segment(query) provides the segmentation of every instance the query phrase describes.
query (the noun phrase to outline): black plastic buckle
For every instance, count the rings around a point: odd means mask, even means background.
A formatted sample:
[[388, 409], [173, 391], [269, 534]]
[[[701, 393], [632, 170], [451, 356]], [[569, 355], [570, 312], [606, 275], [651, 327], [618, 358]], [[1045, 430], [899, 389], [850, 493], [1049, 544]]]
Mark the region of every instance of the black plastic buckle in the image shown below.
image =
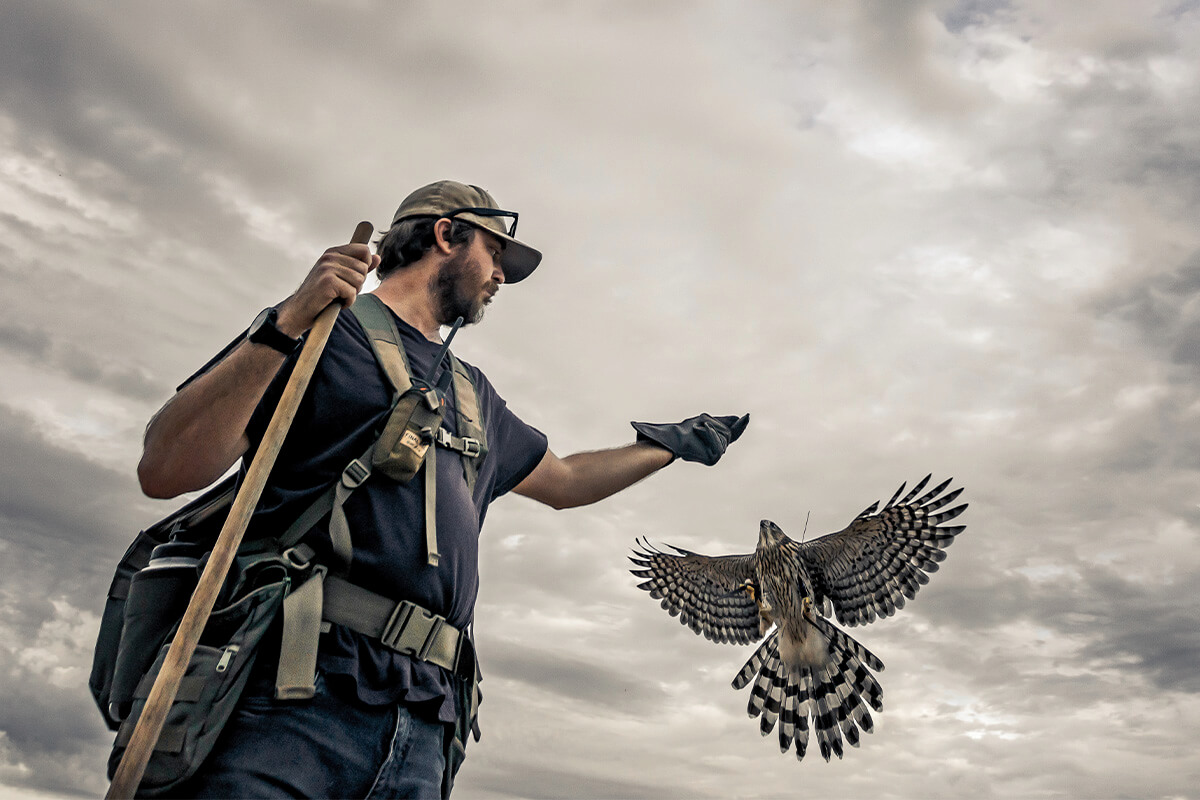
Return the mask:
[[356, 458], [344, 469], [341, 478], [342, 483], [348, 488], [355, 489], [359, 487], [371, 474], [371, 469], [359, 459]]
[[420, 648], [416, 655], [422, 661], [426, 660], [431, 649], [445, 622], [443, 618], [435, 614], [432, 621], [432, 626]]
[[391, 649], [403, 652], [399, 642], [416, 607], [408, 601], [403, 601], [395, 606], [380, 635], [380, 639], [383, 644]]

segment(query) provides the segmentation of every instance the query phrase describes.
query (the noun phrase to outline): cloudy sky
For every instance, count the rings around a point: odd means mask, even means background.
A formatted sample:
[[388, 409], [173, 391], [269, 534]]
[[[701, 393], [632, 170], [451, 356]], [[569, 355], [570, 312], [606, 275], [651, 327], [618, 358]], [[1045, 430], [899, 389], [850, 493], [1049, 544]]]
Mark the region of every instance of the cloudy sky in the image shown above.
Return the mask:
[[[680, 463], [602, 505], [558, 513], [516, 496], [495, 505], [484, 533], [478, 631], [485, 678], [484, 739], [472, 747], [457, 790], [463, 797], [1188, 797], [1200, 786], [1200, 541], [1200, 128], [1200, 10], [1195, 2], [929, 2], [103, 3], [3, 0], [0, 30], [0, 293], [0, 796], [58, 798], [102, 794], [109, 738], [85, 687], [93, 640], [112, 567], [134, 533], [180, 504], [142, 498], [133, 475], [144, 424], [177, 383], [298, 282], [323, 248], [345, 241], [360, 218], [383, 225], [408, 190], [443, 177], [481, 184], [521, 215], [521, 236], [546, 253], [535, 277], [501, 292], [483, 325], [460, 333], [455, 350], [485, 369], [507, 401], [563, 454], [631, 441], [628, 420], [671, 421], [696, 413], [752, 413], [752, 426], [717, 468]], [[968, 528], [931, 584], [897, 617], [853, 632], [887, 663], [876, 732], [838, 763], [781, 756], [728, 684], [750, 649], [710, 644], [665, 615], [627, 573], [629, 548], [639, 535], [709, 553], [750, 551], [763, 516], [797, 536], [837, 530], [866, 505], [930, 471], [966, 486]]]

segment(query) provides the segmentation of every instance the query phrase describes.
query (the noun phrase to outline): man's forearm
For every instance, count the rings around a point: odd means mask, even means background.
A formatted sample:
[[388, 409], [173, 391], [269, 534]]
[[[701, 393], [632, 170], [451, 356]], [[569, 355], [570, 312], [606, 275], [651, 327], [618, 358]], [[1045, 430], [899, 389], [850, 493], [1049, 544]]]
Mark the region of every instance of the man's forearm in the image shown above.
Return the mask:
[[559, 509], [583, 506], [602, 500], [630, 486], [670, 463], [673, 457], [671, 453], [656, 445], [646, 442], [632, 444], [607, 450], [580, 452], [561, 459], [549, 451], [535, 470], [514, 490], [518, 493]]

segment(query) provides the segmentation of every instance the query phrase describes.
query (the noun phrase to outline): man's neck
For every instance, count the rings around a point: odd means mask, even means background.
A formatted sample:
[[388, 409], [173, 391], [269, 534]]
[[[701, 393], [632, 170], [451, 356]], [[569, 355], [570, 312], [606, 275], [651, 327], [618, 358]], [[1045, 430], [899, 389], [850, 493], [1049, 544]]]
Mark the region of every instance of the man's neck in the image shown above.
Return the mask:
[[390, 275], [372, 292], [406, 322], [415, 328], [430, 341], [438, 343], [442, 341], [440, 333], [441, 325], [434, 311], [435, 307], [430, 289], [429, 277], [422, 271], [416, 270], [415, 266], [409, 270], [401, 270]]

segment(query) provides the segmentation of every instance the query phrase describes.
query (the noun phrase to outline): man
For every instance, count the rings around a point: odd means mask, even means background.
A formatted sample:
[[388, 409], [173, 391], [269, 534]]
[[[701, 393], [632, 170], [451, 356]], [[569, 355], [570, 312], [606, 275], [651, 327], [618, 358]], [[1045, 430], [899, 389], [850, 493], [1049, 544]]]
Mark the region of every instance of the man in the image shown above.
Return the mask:
[[[240, 459], [249, 464], [298, 355], [300, 339], [330, 302], [353, 304], [369, 272], [377, 268], [381, 283], [375, 291], [399, 334], [410, 374], [435, 380], [443, 366], [441, 329], [459, 319], [477, 323], [502, 284], [524, 280], [540, 263], [541, 253], [514, 238], [517, 215], [500, 209], [490, 194], [477, 187], [444, 180], [419, 189], [404, 200], [373, 256], [365, 243], [327, 249], [294, 294], [259, 317], [247, 332], [182, 387], [149, 424], [138, 472], [143, 490], [152, 497], [170, 497], [209, 485]], [[634, 423], [639, 439], [631, 445], [559, 458], [548, 448], [545, 436], [511, 412], [481, 371], [467, 364], [487, 453], [436, 451], [436, 519], [426, 520], [427, 490], [420, 477], [403, 483], [373, 474], [344, 504], [345, 525], [353, 542], [351, 557], [338, 549], [335, 523], [323, 518], [306, 537], [319, 562], [335, 565], [349, 583], [394, 602], [408, 601], [443, 619], [448, 630], [469, 629], [478, 586], [478, 534], [489, 503], [510, 490], [558, 509], [595, 503], [681, 458], [713, 465], [748, 420], [704, 415], [671, 426]], [[398, 651], [353, 626], [334, 622], [320, 638], [315, 696], [302, 702], [275, 699], [274, 659], [260, 657], [246, 692], [209, 760], [183, 792], [189, 796], [434, 796], [449, 792], [458, 758], [448, 760], [450, 734], [469, 712], [464, 677], [431, 660]], [[340, 314], [246, 535], [249, 539], [285, 529], [371, 443], [391, 411], [392, 389], [373, 352], [371, 338], [352, 312]], [[455, 384], [442, 426], [461, 441], [465, 398]], [[470, 490], [463, 461], [469, 457], [476, 472]]]

